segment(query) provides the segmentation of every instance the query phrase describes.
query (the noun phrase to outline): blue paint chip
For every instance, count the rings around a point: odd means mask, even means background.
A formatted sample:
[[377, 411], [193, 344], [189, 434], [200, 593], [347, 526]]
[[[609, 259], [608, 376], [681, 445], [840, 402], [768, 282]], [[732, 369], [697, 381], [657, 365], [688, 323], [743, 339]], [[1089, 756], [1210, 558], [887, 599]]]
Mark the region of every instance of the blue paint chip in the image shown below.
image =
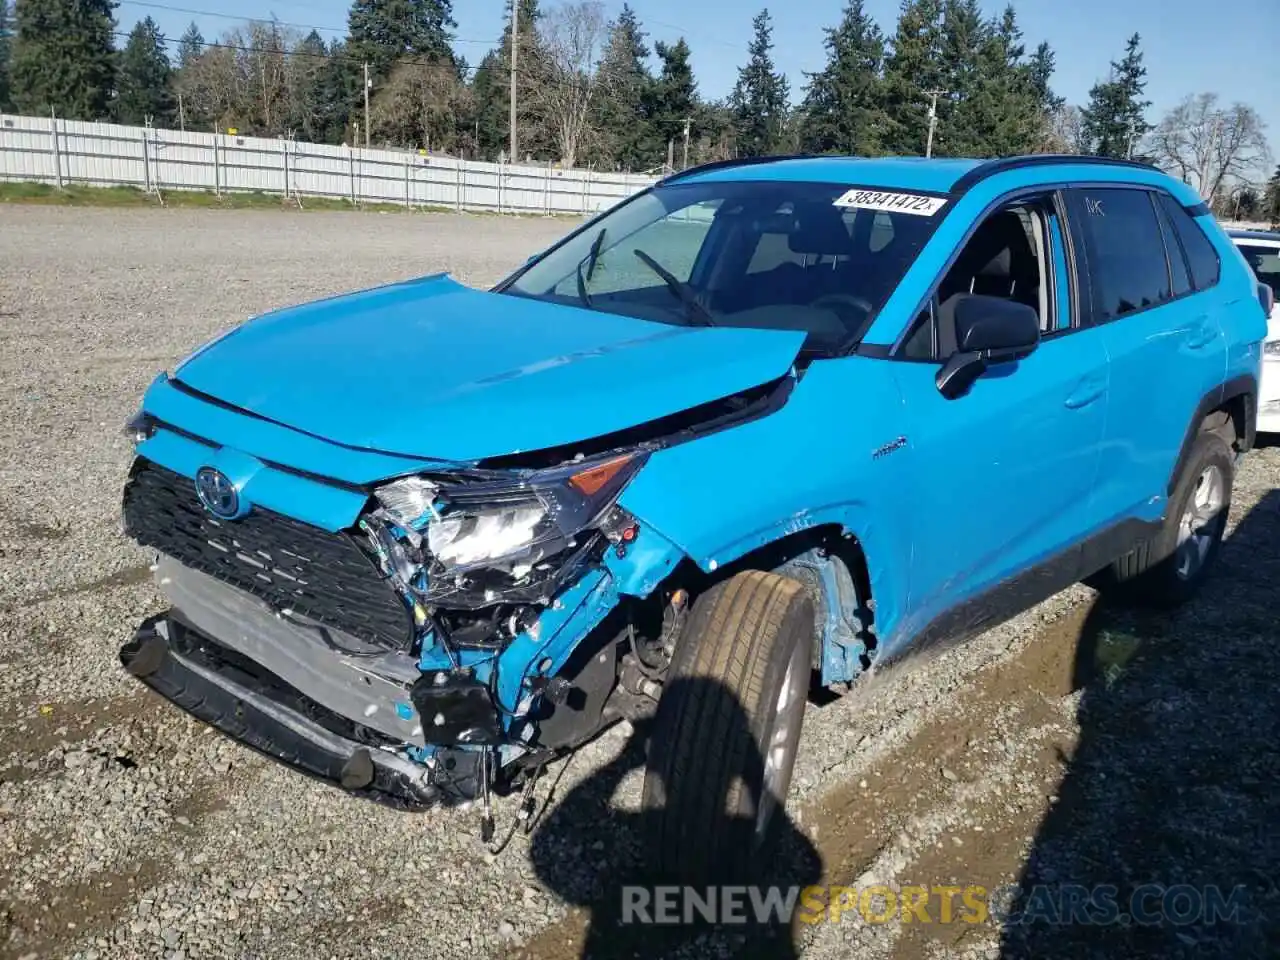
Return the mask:
[[399, 718], [406, 721], [412, 720], [414, 716], [413, 708], [408, 703], [397, 703], [395, 709]]

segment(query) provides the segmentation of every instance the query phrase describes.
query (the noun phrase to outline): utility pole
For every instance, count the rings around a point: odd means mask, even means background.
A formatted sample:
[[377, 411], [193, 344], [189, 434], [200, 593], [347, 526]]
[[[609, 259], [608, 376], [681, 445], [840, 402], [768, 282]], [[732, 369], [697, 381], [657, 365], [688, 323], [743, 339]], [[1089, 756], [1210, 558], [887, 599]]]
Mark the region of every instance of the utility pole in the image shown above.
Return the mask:
[[937, 100], [940, 94], [946, 91], [936, 90], [931, 90], [929, 94], [931, 101], [928, 113], [928, 126], [926, 146], [926, 158], [931, 158], [932, 152], [932, 145], [936, 128], [937, 118]]
[[370, 111], [369, 102], [369, 91], [371, 85], [369, 75], [369, 66], [367, 60], [363, 64], [364, 80], [364, 122], [365, 144], [366, 149], [370, 146], [370, 130], [369, 115]]
[[518, 155], [517, 105], [517, 70], [518, 48], [518, 31], [519, 25], [518, 8], [520, 0], [511, 0], [511, 37], [509, 114], [509, 150], [511, 163], [516, 163]]
[[683, 140], [683, 152], [682, 169], [687, 169], [689, 164], [689, 154], [691, 123], [691, 118], [684, 119]]
[[185, 117], [183, 95], [180, 90], [178, 94], [179, 118], [180, 122], [180, 130], [185, 131]]

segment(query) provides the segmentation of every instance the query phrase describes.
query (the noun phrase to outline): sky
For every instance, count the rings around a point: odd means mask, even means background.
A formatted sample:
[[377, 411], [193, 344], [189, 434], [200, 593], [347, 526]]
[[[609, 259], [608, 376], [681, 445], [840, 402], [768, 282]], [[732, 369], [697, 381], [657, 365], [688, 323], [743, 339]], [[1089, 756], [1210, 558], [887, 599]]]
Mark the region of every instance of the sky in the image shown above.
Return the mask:
[[[1046, 39], [1057, 53], [1054, 90], [1072, 103], [1083, 104], [1093, 83], [1106, 77], [1110, 61], [1121, 59], [1127, 37], [1140, 32], [1148, 75], [1149, 122], [1153, 122], [1189, 93], [1216, 92], [1224, 102], [1242, 101], [1254, 107], [1266, 122], [1273, 153], [1280, 157], [1280, 0], [1085, 0], [1013, 0], [1029, 49]], [[651, 41], [687, 38], [700, 91], [709, 100], [727, 95], [746, 56], [756, 4], [730, 0], [630, 0]], [[176, 39], [193, 19], [210, 41], [243, 18], [275, 16], [282, 21], [317, 27], [326, 39], [344, 34], [348, 0], [123, 0], [115, 13], [123, 32], [144, 16], [153, 16], [167, 36]], [[790, 79], [795, 100], [801, 95], [806, 73], [819, 70], [824, 63], [823, 28], [838, 22], [845, 0], [792, 0], [774, 7], [775, 62]], [[458, 50], [474, 66], [500, 36], [507, 7], [505, 0], [453, 0]], [[886, 33], [892, 33], [900, 0], [866, 0], [866, 8]], [[985, 11], [993, 14], [1006, 4], [1001, 0], [982, 0]], [[603, 0], [610, 17], [622, 7], [622, 0]]]

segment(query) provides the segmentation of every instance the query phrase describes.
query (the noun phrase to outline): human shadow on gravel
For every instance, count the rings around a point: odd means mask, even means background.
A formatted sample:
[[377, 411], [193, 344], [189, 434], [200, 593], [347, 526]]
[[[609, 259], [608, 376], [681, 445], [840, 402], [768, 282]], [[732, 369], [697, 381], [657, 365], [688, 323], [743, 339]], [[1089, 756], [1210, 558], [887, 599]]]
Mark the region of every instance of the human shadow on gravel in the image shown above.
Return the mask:
[[1127, 612], [1099, 601], [1090, 612], [1080, 635], [1075, 664], [1080, 737], [1054, 806], [1042, 822], [1002, 932], [1002, 955], [1007, 958], [1158, 957], [1275, 958], [1280, 944], [1280, 630], [1280, 491], [1271, 491], [1249, 512], [1222, 546], [1204, 589], [1192, 603], [1173, 614]]
[[[643, 767], [650, 773], [646, 752], [653, 721], [638, 722], [620, 755], [573, 789], [541, 822], [531, 841], [531, 857], [540, 880], [560, 898], [589, 912], [589, 922], [579, 956], [584, 960], [602, 960], [662, 957], [683, 946], [682, 957], [703, 955], [772, 958], [798, 958], [790, 916], [774, 914], [757, 923], [747, 896], [738, 899], [746, 921], [726, 924], [714, 929], [694, 913], [689, 923], [637, 923], [638, 913], [625, 906], [624, 887], [673, 883], [655, 875], [646, 867], [645, 844], [657, 829], [656, 811], [621, 811], [610, 803], [627, 774]], [[694, 887], [705, 894], [706, 883], [779, 889], [781, 896], [817, 883], [822, 871], [818, 852], [781, 807], [773, 814], [779, 842], [770, 860], [754, 862], [750, 876], [716, 876]], [[722, 715], [732, 718], [725, 748], [741, 735], [752, 744], [747, 718], [735, 695], [726, 686], [704, 678], [675, 679], [663, 695], [695, 697], [705, 702], [706, 716]], [[739, 843], [750, 844], [754, 822], [725, 812], [720, 825]], [[760, 770], [764, 760], [755, 749], [746, 768]], [[724, 797], [706, 797], [707, 802], [722, 812], [727, 805]], [[657, 920], [658, 903], [649, 901], [650, 916]], [[680, 900], [673, 904], [673, 916], [680, 917]]]

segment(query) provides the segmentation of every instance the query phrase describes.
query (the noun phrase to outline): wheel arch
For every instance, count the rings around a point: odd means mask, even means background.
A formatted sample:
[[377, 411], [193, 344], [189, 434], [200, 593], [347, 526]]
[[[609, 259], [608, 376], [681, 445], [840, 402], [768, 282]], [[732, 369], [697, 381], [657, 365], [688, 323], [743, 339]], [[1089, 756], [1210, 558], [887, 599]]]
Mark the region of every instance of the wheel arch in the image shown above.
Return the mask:
[[1226, 414], [1226, 419], [1219, 424], [1223, 427], [1230, 426], [1230, 436], [1223, 436], [1238, 454], [1251, 450], [1256, 437], [1257, 379], [1251, 374], [1241, 374], [1207, 392], [1199, 402], [1190, 420], [1180, 449], [1169, 478], [1166, 493], [1172, 495], [1196, 438], [1207, 420], [1216, 413]]

